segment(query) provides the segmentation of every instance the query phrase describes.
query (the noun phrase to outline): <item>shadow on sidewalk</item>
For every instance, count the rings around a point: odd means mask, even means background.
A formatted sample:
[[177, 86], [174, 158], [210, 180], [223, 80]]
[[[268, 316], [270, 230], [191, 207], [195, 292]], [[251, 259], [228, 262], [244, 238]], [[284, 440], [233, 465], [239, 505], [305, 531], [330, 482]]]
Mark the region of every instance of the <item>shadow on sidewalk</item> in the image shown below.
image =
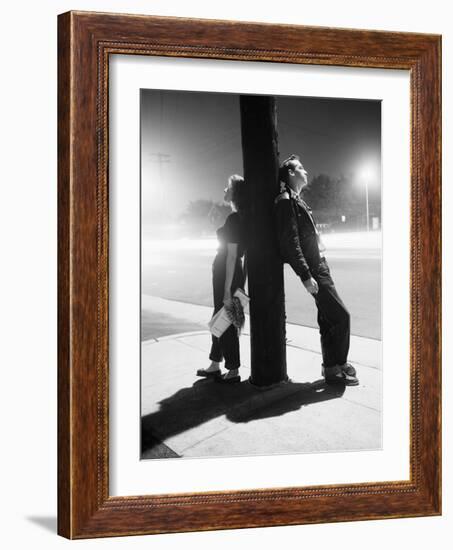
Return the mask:
[[219, 383], [212, 380], [199, 380], [190, 387], [184, 388], [167, 398], [159, 402], [160, 410], [142, 417], [142, 458], [161, 458], [150, 451], [158, 444], [170, 437], [201, 425], [217, 417], [224, 416], [233, 423], [242, 423], [282, 415], [308, 405], [341, 397], [346, 389], [344, 385], [326, 385], [323, 379], [312, 383], [288, 383], [266, 390], [258, 389], [247, 382], [229, 385]]

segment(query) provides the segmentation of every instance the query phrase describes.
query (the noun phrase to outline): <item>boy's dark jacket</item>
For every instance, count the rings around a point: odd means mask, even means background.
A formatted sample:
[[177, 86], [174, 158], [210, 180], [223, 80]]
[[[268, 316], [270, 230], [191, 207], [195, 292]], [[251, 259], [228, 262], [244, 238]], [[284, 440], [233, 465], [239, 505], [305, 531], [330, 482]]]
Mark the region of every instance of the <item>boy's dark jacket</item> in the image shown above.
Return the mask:
[[275, 198], [274, 204], [276, 231], [280, 253], [284, 261], [290, 264], [297, 275], [304, 281], [317, 274], [321, 259], [319, 241], [319, 236], [310, 208], [300, 197], [288, 187]]

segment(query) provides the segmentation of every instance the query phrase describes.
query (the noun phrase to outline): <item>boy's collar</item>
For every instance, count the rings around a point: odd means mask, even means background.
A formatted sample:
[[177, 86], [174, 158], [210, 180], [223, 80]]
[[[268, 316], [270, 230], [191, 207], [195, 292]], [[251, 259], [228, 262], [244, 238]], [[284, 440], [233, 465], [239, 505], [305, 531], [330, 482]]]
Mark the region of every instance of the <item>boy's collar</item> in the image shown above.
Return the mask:
[[280, 193], [287, 192], [290, 196], [292, 198], [296, 198], [300, 196], [300, 195], [295, 192], [288, 184], [282, 181], [280, 181]]
[[290, 196], [293, 200], [294, 199], [300, 200], [300, 194], [296, 193], [288, 184], [285, 184], [284, 189]]

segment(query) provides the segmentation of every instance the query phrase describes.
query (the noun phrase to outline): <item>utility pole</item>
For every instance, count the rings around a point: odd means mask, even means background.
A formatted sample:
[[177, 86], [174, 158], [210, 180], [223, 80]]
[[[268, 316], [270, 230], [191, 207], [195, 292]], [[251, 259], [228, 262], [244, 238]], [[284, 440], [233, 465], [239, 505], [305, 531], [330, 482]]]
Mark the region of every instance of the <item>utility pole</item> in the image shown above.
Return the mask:
[[159, 185], [163, 185], [164, 181], [163, 180], [163, 165], [171, 162], [171, 155], [162, 153], [158, 152], [160, 153], [148, 153], [148, 156], [152, 158], [152, 162], [154, 162], [158, 164], [159, 172]]
[[365, 183], [366, 193], [366, 214], [367, 232], [371, 231], [370, 230], [369, 217], [369, 206], [368, 187], [368, 181], [367, 179]]
[[158, 164], [159, 178], [158, 186], [156, 188], [155, 195], [162, 207], [165, 195], [165, 189], [163, 165], [171, 163], [171, 154], [161, 153], [160, 151], [162, 148], [162, 136], [164, 128], [164, 98], [163, 93], [161, 90], [159, 93], [159, 145], [159, 152], [156, 153], [148, 153], [148, 156], [152, 159], [151, 161]]
[[286, 358], [286, 340], [283, 265], [279, 254], [275, 232], [273, 211], [275, 198], [279, 192], [278, 169], [278, 152], [276, 122], [276, 105], [274, 97], [264, 96], [251, 96], [241, 95], [240, 104], [244, 177], [250, 188], [250, 210], [247, 217], [248, 222], [247, 233], [247, 253], [248, 287], [250, 299], [251, 355], [251, 383], [257, 386], [267, 386], [287, 381]]
[[149, 158], [151, 158], [151, 162], [158, 164], [159, 178], [158, 184], [154, 183], [155, 187], [154, 193], [157, 200], [159, 204], [163, 207], [165, 194], [166, 194], [165, 187], [163, 165], [171, 163], [171, 155], [163, 153], [157, 152], [159, 153], [148, 153]]

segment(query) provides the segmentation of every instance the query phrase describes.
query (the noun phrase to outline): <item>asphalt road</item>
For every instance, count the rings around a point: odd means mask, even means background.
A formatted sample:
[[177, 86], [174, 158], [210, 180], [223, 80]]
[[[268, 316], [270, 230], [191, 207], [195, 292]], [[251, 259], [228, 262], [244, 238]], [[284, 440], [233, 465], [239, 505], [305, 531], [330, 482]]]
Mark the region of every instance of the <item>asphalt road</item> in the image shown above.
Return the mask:
[[[374, 251], [349, 249], [345, 250], [330, 249], [327, 258], [336, 287], [341, 297], [351, 313], [351, 334], [377, 339], [381, 339], [381, 257]], [[209, 249], [179, 250], [160, 250], [151, 254], [147, 252], [142, 267], [142, 294], [207, 306], [212, 306], [211, 266], [215, 252]], [[306, 292], [300, 281], [289, 266], [285, 266], [285, 286], [287, 322], [313, 327], [317, 327], [316, 318], [316, 309], [313, 298]]]

